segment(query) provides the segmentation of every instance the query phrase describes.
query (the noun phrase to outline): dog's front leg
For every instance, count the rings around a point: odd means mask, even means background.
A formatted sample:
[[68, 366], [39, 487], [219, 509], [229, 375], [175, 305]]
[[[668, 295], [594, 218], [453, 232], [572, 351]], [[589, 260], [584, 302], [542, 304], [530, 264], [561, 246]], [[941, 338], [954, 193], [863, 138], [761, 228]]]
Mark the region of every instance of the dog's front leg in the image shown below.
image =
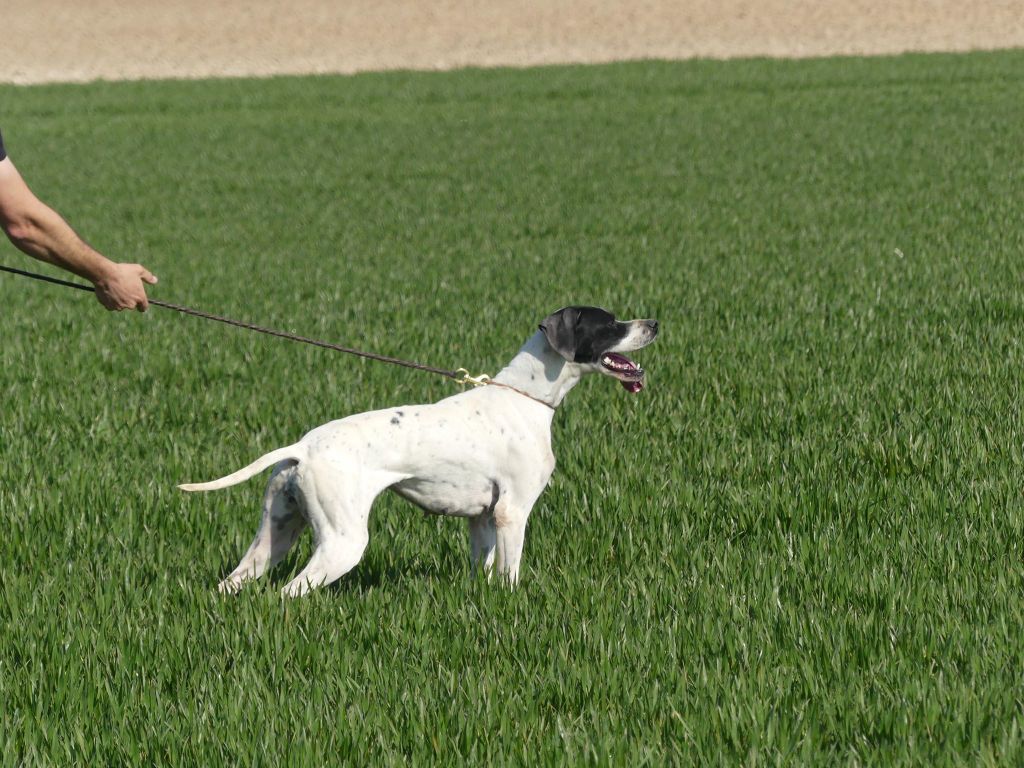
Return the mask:
[[479, 566], [489, 578], [492, 572], [495, 558], [496, 534], [496, 528], [493, 514], [488, 510], [473, 518], [468, 519], [472, 564], [474, 572]]
[[514, 587], [518, 583], [520, 561], [525, 538], [526, 520], [524, 515], [523, 520], [497, 521], [496, 528], [496, 561], [498, 574], [507, 580], [510, 586]]

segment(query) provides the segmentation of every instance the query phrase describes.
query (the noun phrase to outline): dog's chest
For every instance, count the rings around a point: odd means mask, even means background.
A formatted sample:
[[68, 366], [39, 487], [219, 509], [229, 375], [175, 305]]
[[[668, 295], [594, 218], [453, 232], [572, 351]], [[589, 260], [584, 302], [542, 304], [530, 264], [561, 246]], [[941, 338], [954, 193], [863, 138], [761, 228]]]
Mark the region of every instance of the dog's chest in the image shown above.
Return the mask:
[[410, 478], [391, 486], [391, 490], [429, 513], [450, 516], [472, 517], [493, 510], [501, 495], [501, 487], [498, 480], [483, 478], [478, 475], [464, 475], [454, 470], [442, 477], [430, 478]]
[[494, 510], [500, 498], [509, 495], [518, 497], [535, 496], [550, 476], [550, 424], [524, 415], [524, 410], [508, 407], [509, 394], [501, 392], [482, 392], [478, 390], [461, 394], [429, 406], [409, 406], [379, 413], [365, 420], [375, 459], [379, 466], [406, 477], [390, 487], [395, 493], [432, 514], [472, 517]]

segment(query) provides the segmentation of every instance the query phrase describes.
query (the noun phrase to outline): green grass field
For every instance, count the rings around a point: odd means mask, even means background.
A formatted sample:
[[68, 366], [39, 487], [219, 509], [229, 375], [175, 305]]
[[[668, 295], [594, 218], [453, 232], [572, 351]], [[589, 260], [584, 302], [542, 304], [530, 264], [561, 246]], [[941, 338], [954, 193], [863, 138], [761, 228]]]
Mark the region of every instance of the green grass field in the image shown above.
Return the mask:
[[[280, 568], [236, 598], [221, 598], [213, 587], [238, 561], [256, 528], [261, 482], [189, 497], [174, 485], [216, 477], [332, 418], [388, 405], [429, 401], [456, 391], [447, 380], [271, 339], [155, 309], [146, 315], [108, 315], [88, 295], [0, 275], [0, 703], [2, 765], [661, 764], [1020, 765], [1024, 760], [1024, 447], [1021, 391], [1024, 257], [1024, 52], [857, 60], [707, 62], [255, 80], [0, 87], [0, 124], [10, 154], [35, 190], [108, 256], [147, 264], [162, 280], [152, 296], [424, 363], [495, 373], [547, 312], [568, 303], [598, 303], [625, 317], [659, 317], [662, 338], [636, 357], [648, 369], [648, 388], [633, 397], [609, 380], [585, 380], [555, 418], [557, 472], [530, 519], [521, 588], [514, 593], [471, 577], [464, 523], [427, 517], [395, 497], [377, 501], [364, 561], [335, 586], [284, 604], [277, 593], [309, 556], [309, 539]], [[3, 242], [0, 263], [37, 267]]]

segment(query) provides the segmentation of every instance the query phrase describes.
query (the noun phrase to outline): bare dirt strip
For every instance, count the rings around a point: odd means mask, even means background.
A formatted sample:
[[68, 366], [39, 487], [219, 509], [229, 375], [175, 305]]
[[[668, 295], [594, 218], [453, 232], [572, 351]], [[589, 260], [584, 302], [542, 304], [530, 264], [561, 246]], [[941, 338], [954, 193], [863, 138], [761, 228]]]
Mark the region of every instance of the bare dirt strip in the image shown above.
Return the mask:
[[914, 51], [955, 51], [1024, 47], [1024, 0], [632, 0], [247, 0], [5, 0], [0, 6], [0, 82], [28, 83], [106, 79], [185, 78], [311, 73], [337, 73], [404, 68], [433, 70], [472, 66], [529, 65], [655, 58], [803, 57], [842, 54], [870, 55]]

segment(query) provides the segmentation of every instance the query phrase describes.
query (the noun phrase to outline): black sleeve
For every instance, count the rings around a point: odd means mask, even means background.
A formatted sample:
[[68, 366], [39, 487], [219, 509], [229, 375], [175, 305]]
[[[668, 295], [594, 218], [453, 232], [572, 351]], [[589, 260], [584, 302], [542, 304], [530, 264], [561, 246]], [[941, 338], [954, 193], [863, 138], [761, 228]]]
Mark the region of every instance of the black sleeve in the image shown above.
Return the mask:
[[2, 133], [0, 133], [0, 162], [6, 158], [6, 154], [4, 148], [3, 142]]

